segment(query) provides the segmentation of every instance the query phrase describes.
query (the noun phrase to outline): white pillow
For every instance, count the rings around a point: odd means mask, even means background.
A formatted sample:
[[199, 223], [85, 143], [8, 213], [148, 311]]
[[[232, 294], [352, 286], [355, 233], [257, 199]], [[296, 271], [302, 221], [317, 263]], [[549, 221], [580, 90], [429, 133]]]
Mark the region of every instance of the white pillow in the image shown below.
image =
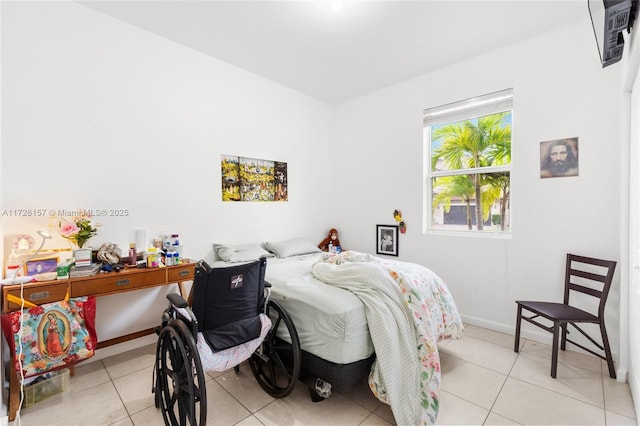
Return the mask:
[[274, 242], [265, 242], [264, 247], [269, 251], [273, 253], [280, 258], [318, 252], [322, 251], [315, 245], [303, 238], [295, 238], [287, 240]]
[[251, 261], [259, 259], [262, 256], [273, 257], [273, 255], [256, 243], [254, 244], [239, 245], [219, 244], [214, 244], [214, 251], [217, 258], [230, 263]]

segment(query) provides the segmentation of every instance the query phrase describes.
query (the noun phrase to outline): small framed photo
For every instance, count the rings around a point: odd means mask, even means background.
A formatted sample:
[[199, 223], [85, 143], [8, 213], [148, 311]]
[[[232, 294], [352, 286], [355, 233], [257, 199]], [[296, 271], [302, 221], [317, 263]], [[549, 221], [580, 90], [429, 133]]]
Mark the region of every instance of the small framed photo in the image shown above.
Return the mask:
[[376, 253], [379, 254], [398, 256], [398, 225], [377, 225], [377, 229], [376, 240], [377, 242]]
[[58, 257], [48, 258], [36, 259], [28, 261], [24, 266], [26, 275], [31, 276], [43, 273], [57, 272]]

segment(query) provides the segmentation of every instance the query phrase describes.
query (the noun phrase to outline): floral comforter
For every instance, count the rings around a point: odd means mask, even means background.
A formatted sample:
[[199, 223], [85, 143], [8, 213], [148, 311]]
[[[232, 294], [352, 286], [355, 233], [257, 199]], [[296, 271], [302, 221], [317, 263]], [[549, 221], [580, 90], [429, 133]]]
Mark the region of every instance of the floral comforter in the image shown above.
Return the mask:
[[391, 406], [397, 425], [435, 424], [438, 412], [438, 398], [440, 383], [440, 362], [436, 341], [446, 338], [460, 338], [463, 326], [455, 304], [444, 282], [434, 273], [425, 267], [411, 263], [387, 260], [354, 251], [347, 251], [337, 254], [327, 254], [311, 268], [314, 276], [322, 281], [351, 291], [361, 299], [365, 306], [371, 336], [377, 356], [369, 377], [369, 386], [376, 397]]

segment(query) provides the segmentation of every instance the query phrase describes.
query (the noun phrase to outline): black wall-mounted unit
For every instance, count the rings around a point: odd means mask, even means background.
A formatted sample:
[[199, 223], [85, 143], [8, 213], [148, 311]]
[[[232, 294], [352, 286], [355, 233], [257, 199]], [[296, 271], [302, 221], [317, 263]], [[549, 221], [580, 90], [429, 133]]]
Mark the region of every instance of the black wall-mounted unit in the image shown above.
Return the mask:
[[602, 66], [605, 67], [617, 62], [622, 58], [624, 47], [624, 41], [623, 30], [630, 31], [634, 19], [636, 2], [635, 0], [588, 0], [588, 7], [595, 36]]

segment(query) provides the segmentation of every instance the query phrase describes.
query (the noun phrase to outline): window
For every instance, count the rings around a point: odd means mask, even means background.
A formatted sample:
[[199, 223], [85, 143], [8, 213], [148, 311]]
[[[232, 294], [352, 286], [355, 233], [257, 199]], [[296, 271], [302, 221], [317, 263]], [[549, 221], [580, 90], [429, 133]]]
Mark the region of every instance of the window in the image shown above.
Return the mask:
[[510, 233], [511, 217], [510, 210], [511, 184], [512, 89], [425, 110], [424, 115], [425, 169], [425, 222], [427, 231], [503, 233]]

